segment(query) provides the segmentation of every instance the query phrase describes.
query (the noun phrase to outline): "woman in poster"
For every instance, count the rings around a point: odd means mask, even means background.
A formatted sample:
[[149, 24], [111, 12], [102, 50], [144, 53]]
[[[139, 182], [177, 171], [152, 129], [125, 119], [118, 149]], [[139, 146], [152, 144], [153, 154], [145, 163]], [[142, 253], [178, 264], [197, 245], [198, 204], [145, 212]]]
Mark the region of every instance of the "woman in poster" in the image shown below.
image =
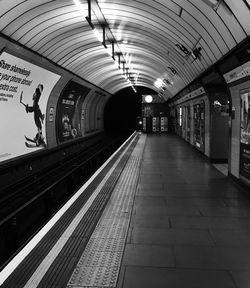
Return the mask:
[[[34, 113], [34, 118], [35, 124], [37, 128], [37, 133], [34, 139], [35, 140], [30, 139], [26, 137], [26, 140], [32, 142], [37, 146], [45, 146], [44, 138], [42, 134], [42, 124], [44, 120], [44, 113], [43, 115], [39, 106], [39, 102], [43, 89], [43, 85], [41, 84], [39, 84], [35, 90], [34, 94], [33, 95], [33, 105], [31, 106], [27, 105], [29, 104], [24, 104], [21, 99], [22, 99], [22, 93], [20, 101], [25, 107], [26, 112], [29, 113]], [[26, 142], [27, 143], [25, 143], [27, 147], [31, 147], [32, 145]]]

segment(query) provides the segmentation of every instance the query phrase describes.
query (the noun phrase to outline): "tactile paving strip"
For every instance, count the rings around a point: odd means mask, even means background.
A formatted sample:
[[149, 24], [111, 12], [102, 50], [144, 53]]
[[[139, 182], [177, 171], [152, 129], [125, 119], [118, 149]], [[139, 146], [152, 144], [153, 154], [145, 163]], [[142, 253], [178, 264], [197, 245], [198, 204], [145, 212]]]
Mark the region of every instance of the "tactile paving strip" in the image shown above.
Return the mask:
[[101, 267], [94, 267], [88, 266], [90, 267], [84, 267], [81, 269], [76, 268], [72, 277], [67, 287], [69, 288], [90, 287], [115, 287], [117, 278], [119, 273], [119, 266]]
[[86, 248], [85, 251], [89, 251], [89, 249], [93, 249], [93, 251], [112, 251], [114, 252], [119, 251], [123, 251], [125, 243], [126, 242], [125, 239], [117, 239], [113, 238], [103, 239], [100, 241], [100, 239], [96, 238], [97, 239], [92, 238], [94, 239], [90, 239], [89, 244]]
[[114, 238], [118, 239], [123, 238], [123, 240], [126, 236], [126, 227], [118, 228], [120, 227], [114, 227], [111, 229], [107, 227], [102, 227], [99, 232], [99, 228], [98, 226], [98, 230], [93, 233], [91, 237], [92, 238], [97, 238], [101, 239], [106, 238], [104, 239], [110, 238]]
[[135, 194], [137, 182], [138, 181], [141, 159], [146, 137], [145, 135], [141, 135], [140, 139], [129, 159], [126, 166], [119, 179], [111, 197], [85, 249], [68, 283], [67, 288], [71, 288], [112, 287], [116, 287], [118, 277], [121, 263], [126, 241], [132, 210], [133, 201]]
[[92, 250], [90, 251], [87, 252], [89, 253], [83, 253], [83, 254], [79, 262], [78, 261], [78, 266], [87, 266], [85, 267], [92, 266], [115, 266], [119, 265], [121, 257], [122, 257], [122, 251], [115, 252], [113, 251], [107, 251], [103, 252]]

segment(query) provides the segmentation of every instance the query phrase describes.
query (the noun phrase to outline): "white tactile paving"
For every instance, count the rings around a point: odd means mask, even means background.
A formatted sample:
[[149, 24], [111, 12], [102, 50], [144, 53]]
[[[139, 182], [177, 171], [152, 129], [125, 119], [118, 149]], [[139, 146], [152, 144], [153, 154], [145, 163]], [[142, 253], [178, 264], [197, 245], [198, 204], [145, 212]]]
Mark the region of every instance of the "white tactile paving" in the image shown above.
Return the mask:
[[126, 227], [118, 228], [120, 227], [113, 227], [111, 230], [109, 227], [103, 228], [99, 230], [100, 227], [97, 228], [99, 229], [92, 234], [91, 238], [108, 239], [106, 238], [124, 239], [126, 236]]
[[[94, 251], [112, 251], [114, 252], [119, 251], [123, 251], [126, 240], [124, 239], [120, 239], [112, 238], [102, 239], [102, 241], [101, 242], [99, 238], [93, 239], [95, 238], [91, 239], [90, 238], [88, 251], [90, 247]], [[87, 248], [84, 250], [87, 251]]]
[[83, 254], [77, 266], [79, 267], [84, 266], [84, 267], [93, 266], [101, 267], [104, 266], [118, 266], [120, 262], [121, 256], [122, 258], [122, 252], [124, 251], [115, 251], [117, 252], [111, 251], [100, 251], [90, 250], [92, 251], [88, 251], [88, 253], [83, 253]]
[[109, 201], [87, 245], [85, 250], [80, 259], [68, 283], [67, 288], [115, 287], [116, 286], [123, 254], [127, 237], [130, 219], [132, 211], [133, 200], [135, 195], [137, 183], [139, 176], [141, 159], [145, 143], [146, 136], [142, 134], [123, 171], [120, 177]]
[[119, 266], [99, 267], [94, 266], [94, 267], [90, 266], [88, 267], [83, 267], [81, 270], [80, 268], [75, 270], [73, 275], [67, 287], [70, 288], [81, 287], [79, 288], [86, 287], [115, 287], [117, 278], [119, 273]]

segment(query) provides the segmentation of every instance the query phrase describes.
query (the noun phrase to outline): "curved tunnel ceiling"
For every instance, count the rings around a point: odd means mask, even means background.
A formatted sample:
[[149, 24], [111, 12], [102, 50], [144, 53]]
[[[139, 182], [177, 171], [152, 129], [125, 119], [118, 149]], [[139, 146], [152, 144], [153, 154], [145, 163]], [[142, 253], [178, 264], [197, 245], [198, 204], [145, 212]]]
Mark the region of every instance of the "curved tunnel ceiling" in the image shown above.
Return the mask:
[[[129, 68], [135, 85], [148, 87], [158, 92], [162, 92], [165, 99], [172, 97], [227, 53], [250, 34], [250, 0], [125, 0], [91, 0], [91, 22], [100, 33], [102, 33], [101, 23], [109, 24], [105, 29], [108, 50], [98, 41], [85, 17], [88, 16], [88, 0], [14, 0], [0, 0], [0, 32], [13, 39], [112, 94], [132, 84], [124, 77], [121, 62], [119, 70], [117, 62], [119, 57], [116, 53], [121, 52]], [[114, 49], [115, 62], [107, 51], [111, 48], [110, 35], [115, 38]], [[161, 80], [157, 89], [154, 84], [157, 79]]]

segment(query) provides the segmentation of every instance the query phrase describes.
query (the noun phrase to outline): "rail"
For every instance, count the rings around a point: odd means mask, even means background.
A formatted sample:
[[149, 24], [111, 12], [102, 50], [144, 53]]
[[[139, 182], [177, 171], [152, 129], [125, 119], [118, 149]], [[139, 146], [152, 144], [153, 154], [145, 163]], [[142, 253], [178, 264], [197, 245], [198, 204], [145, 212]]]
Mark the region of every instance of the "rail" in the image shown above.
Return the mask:
[[[118, 138], [110, 142], [110, 138], [106, 143], [100, 143], [92, 149], [85, 151], [81, 157], [76, 157], [75, 160], [71, 159], [69, 160], [68, 165], [62, 164], [54, 170], [48, 172], [45, 176], [52, 175], [49, 182], [42, 179], [35, 181], [29, 185], [25, 186], [25, 191], [29, 191], [35, 185], [44, 181], [44, 185], [40, 185], [33, 191], [32, 191], [25, 196], [26, 201], [14, 209], [0, 221], [0, 239], [4, 242], [2, 246], [4, 246], [4, 252], [1, 257], [0, 262], [0, 266], [2, 265], [20, 249], [40, 227], [46, 221], [53, 215], [60, 206], [64, 204], [67, 199], [73, 194], [76, 189], [80, 187], [91, 175], [105, 160], [120, 145], [124, 139]], [[19, 189], [18, 193], [12, 196], [13, 197], [21, 197], [22, 193], [22, 189]], [[0, 203], [2, 206], [9, 201], [11, 201], [11, 197]], [[40, 207], [41, 211], [36, 210], [36, 207]], [[14, 239], [19, 239], [17, 244]], [[27, 217], [32, 213], [32, 217]], [[85, 176], [86, 169], [88, 173]]]

